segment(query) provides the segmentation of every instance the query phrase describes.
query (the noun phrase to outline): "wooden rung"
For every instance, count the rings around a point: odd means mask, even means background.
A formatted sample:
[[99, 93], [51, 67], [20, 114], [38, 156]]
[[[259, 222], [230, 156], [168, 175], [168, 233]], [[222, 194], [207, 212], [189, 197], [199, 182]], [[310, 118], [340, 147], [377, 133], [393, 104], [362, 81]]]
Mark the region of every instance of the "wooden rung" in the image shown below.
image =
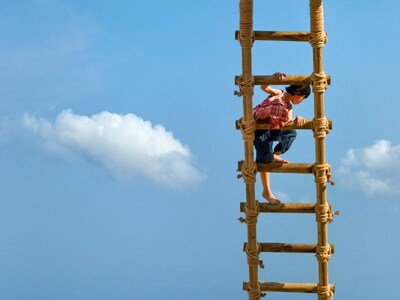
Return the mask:
[[[283, 79], [279, 79], [272, 75], [257, 75], [253, 76], [255, 81], [255, 85], [290, 85], [294, 84], [303, 85], [311, 85], [311, 76], [309, 75], [286, 75], [288, 76], [281, 78]], [[238, 81], [240, 77], [239, 75], [235, 76], [235, 84], [238, 85]], [[331, 79], [330, 75], [327, 75], [328, 84], [330, 84], [331, 80]]]
[[[313, 164], [301, 163], [282, 163], [273, 162], [269, 163], [257, 163], [257, 171], [260, 172], [287, 173], [309, 174], [313, 173]], [[240, 171], [243, 163], [243, 161], [239, 161], [238, 164], [238, 171]]]
[[257, 170], [260, 171], [264, 171], [278, 173], [294, 173], [305, 174], [309, 174], [313, 173], [313, 164], [301, 163], [289, 163], [285, 164], [279, 163], [270, 163], [266, 164], [262, 163], [257, 163]]
[[[299, 126], [295, 125], [293, 121], [286, 123], [284, 127], [281, 129], [303, 129], [308, 130], [312, 129], [312, 120], [305, 120], [305, 124], [301, 126]], [[267, 122], [263, 122], [260, 121], [256, 122], [256, 130], [259, 129], [269, 129], [269, 125]], [[240, 124], [239, 126], [240, 119], [235, 122], [236, 129], [240, 129]], [[331, 131], [332, 127], [332, 121], [330, 120], [328, 120], [329, 124], [329, 128]]]
[[[317, 293], [317, 284], [313, 283], [291, 283], [269, 282], [263, 282], [261, 283], [260, 283], [262, 292], [263, 291], [272, 292], [283, 292], [304, 293]], [[335, 285], [330, 283], [330, 287], [331, 291], [335, 292]], [[244, 282], [243, 285], [243, 290], [247, 290], [248, 282]]]
[[[291, 41], [304, 42], [308, 42], [310, 36], [309, 32], [298, 32], [276, 31], [254, 31], [254, 34], [255, 40], [259, 40], [280, 41]], [[239, 35], [239, 31], [235, 31], [235, 39], [238, 40]]]
[[[269, 203], [261, 202], [263, 203], [259, 203], [260, 208], [260, 212], [277, 213], [315, 213], [315, 203], [282, 203], [277, 205], [273, 205]], [[241, 204], [240, 202], [240, 212], [244, 212], [245, 207], [246, 203], [242, 202]]]
[[[259, 244], [261, 248], [261, 252], [275, 252], [296, 253], [316, 253], [317, 244], [305, 244], [283, 243], [259, 243]], [[334, 253], [334, 245], [331, 244], [331, 253]], [[247, 243], [244, 243], [243, 251], [246, 251], [245, 250]]]

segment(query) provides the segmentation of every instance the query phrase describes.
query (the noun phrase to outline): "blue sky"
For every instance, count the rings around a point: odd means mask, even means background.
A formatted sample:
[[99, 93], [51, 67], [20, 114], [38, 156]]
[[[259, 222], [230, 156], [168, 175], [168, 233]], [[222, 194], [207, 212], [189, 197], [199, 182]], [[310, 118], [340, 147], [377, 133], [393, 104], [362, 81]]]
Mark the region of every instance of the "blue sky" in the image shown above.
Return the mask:
[[[180, 1], [0, 0], [0, 98], [0, 149], [2, 193], [0, 204], [0, 299], [19, 300], [188, 299], [248, 299], [241, 285], [249, 276], [242, 247], [247, 238], [246, 227], [238, 222], [239, 204], [245, 199], [244, 181], [235, 179], [237, 162], [243, 158], [243, 142], [233, 123], [241, 116], [241, 99], [234, 96], [234, 76], [241, 74], [241, 49], [233, 34], [239, 25], [239, 1]], [[400, 25], [398, 0], [368, 1], [325, 1], [325, 26], [329, 40], [324, 49], [324, 69], [332, 78], [326, 97], [325, 113], [333, 122], [333, 129], [327, 137], [327, 159], [332, 166], [336, 186], [328, 188], [328, 199], [341, 213], [329, 227], [329, 241], [335, 245], [335, 253], [330, 263], [330, 281], [336, 284], [336, 299], [371, 299], [396, 298], [399, 281], [396, 266], [400, 256], [400, 241], [397, 233], [400, 223], [399, 181], [400, 151], [399, 124], [396, 113], [400, 107], [397, 93], [400, 45], [396, 38]], [[312, 70], [311, 46], [306, 43], [256, 42], [253, 49], [253, 71], [257, 76], [281, 71], [290, 74], [310, 74]], [[254, 30], [309, 31], [308, 0], [297, 1], [255, 1]], [[258, 225], [259, 242], [316, 243], [316, 224], [313, 215], [261, 215]], [[317, 261], [312, 254], [261, 254], [267, 268], [260, 270], [260, 281], [318, 282]], [[315, 195], [314, 179], [309, 175], [274, 174], [272, 178], [273, 192], [285, 202], [313, 202]], [[311, 132], [299, 132], [297, 139], [285, 158], [293, 162], [314, 162], [314, 143]], [[315, 295], [270, 293], [268, 299], [315, 299]], [[313, 118], [312, 98], [296, 108], [298, 115]], [[264, 94], [256, 87], [254, 103], [262, 102]], [[257, 181], [257, 198], [262, 189]]]

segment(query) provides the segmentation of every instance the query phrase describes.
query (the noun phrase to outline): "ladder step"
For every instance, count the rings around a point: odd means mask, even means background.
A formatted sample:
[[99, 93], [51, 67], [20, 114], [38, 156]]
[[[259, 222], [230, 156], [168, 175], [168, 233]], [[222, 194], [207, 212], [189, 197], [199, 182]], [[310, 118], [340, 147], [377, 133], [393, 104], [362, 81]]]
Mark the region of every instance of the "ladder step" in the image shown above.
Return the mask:
[[[262, 203], [259, 203], [260, 208], [260, 212], [271, 213], [315, 213], [315, 203], [281, 203], [277, 205], [273, 205], [269, 203], [264, 202], [260, 202]], [[246, 203], [241, 201], [240, 206], [240, 212], [245, 212], [245, 207]]]
[[[270, 282], [263, 282], [261, 283], [260, 283], [262, 292], [263, 291], [272, 292], [282, 292], [303, 293], [317, 293], [317, 284], [313, 283], [292, 283]], [[247, 290], [247, 288], [249, 283], [247, 282], [243, 282], [243, 290]], [[334, 292], [335, 292], [335, 286], [334, 284], [330, 284], [330, 290]]]
[[[288, 76], [281, 78], [283, 79], [279, 79], [272, 75], [257, 75], [253, 76], [255, 81], [255, 85], [290, 85], [294, 84], [303, 85], [311, 85], [311, 76], [309, 75], [286, 75]], [[238, 83], [240, 76], [236, 74], [235, 79], [235, 84], [238, 85]], [[331, 79], [330, 75], [327, 75], [328, 84], [330, 84], [331, 80]]]
[[[310, 36], [309, 32], [297, 32], [277, 31], [254, 31], [255, 40], [259, 40], [280, 41], [291, 41], [304, 42], [308, 42]], [[239, 36], [239, 31], [235, 31], [235, 39], [238, 40]]]
[[[286, 123], [284, 127], [281, 129], [300, 129], [311, 130], [312, 128], [312, 120], [305, 120], [305, 124], [301, 126], [299, 126], [295, 125], [293, 121], [291, 122]], [[257, 121], [256, 124], [256, 130], [261, 129], [269, 129], [269, 124], [266, 122], [261, 121]], [[240, 129], [240, 127], [239, 123], [241, 119], [235, 121], [235, 123], [236, 129]], [[331, 131], [332, 127], [332, 120], [328, 120], [329, 124], [329, 128]]]
[[[260, 172], [287, 173], [309, 174], [313, 173], [313, 164], [305, 163], [281, 163], [274, 162], [270, 163], [257, 163], [257, 171]], [[239, 161], [238, 164], [238, 171], [240, 171], [243, 163], [243, 161]]]
[[[316, 253], [317, 245], [315, 244], [305, 244], [285, 243], [259, 243], [259, 244], [261, 248], [261, 252], [275, 252], [296, 253]], [[332, 244], [330, 245], [331, 249], [331, 252], [333, 255], [334, 251], [334, 245]], [[245, 250], [247, 243], [244, 243], [243, 251], [246, 251]]]

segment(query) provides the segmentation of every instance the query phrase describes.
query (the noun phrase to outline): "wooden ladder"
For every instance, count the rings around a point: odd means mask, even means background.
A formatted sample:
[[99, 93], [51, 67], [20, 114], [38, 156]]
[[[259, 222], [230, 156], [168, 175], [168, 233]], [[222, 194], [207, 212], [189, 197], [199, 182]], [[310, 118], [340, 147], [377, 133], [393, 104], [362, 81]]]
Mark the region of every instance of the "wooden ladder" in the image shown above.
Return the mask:
[[[331, 78], [325, 74], [323, 66], [323, 47], [326, 42], [326, 35], [324, 28], [323, 0], [310, 0], [310, 32], [253, 31], [253, 0], [240, 0], [240, 30], [235, 32], [235, 38], [240, 41], [242, 52], [242, 74], [235, 77], [235, 83], [239, 88], [237, 95], [243, 97], [243, 117], [236, 122], [236, 127], [241, 130], [244, 143], [244, 161], [239, 161], [238, 170], [243, 178], [246, 188], [246, 202], [240, 203], [240, 211], [245, 213], [245, 218], [240, 219], [247, 224], [248, 239], [244, 246], [244, 250], [247, 254], [247, 259], [249, 270], [249, 281], [243, 283], [243, 289], [248, 292], [250, 300], [257, 300], [264, 296], [264, 292], [281, 292], [316, 293], [319, 300], [331, 300], [335, 289], [334, 285], [329, 283], [328, 264], [334, 249], [333, 245], [328, 243], [328, 225], [334, 215], [326, 198], [326, 186], [330, 179], [330, 165], [326, 163], [325, 144], [325, 138], [331, 126], [332, 122], [326, 119], [324, 112], [324, 93]], [[298, 129], [313, 130], [315, 142], [315, 163], [311, 164], [301, 163], [282, 164], [278, 163], [258, 164], [254, 163], [253, 145], [255, 129], [268, 129], [268, 124], [256, 124], [252, 115], [253, 104], [252, 100], [254, 85], [290, 85], [292, 84], [311, 85], [314, 95], [314, 118], [306, 121], [305, 125], [299, 127], [294, 124], [287, 124], [284, 129]], [[256, 76], [252, 74], [252, 49], [254, 41], [286, 41], [307, 42], [311, 43], [313, 54], [313, 73], [309, 75], [289, 75], [280, 80], [271, 75], [262, 75]], [[316, 203], [290, 203], [275, 205], [260, 203], [255, 199], [255, 184], [257, 171], [308, 174], [314, 174], [316, 183]], [[317, 244], [259, 243], [257, 239], [257, 230], [256, 226], [259, 213], [312, 213], [316, 215], [318, 233]], [[315, 253], [318, 261], [319, 283], [259, 282], [258, 268], [263, 263], [259, 258], [260, 252], [311, 253]]]

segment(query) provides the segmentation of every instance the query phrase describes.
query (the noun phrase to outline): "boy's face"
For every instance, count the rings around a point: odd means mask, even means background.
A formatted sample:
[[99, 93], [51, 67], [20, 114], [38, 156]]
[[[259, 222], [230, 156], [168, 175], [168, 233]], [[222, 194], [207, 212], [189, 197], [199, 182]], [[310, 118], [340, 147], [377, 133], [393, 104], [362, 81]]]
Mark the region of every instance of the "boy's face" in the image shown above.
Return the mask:
[[304, 96], [302, 95], [295, 95], [291, 97], [291, 99], [292, 103], [296, 105], [301, 103], [304, 99]]

